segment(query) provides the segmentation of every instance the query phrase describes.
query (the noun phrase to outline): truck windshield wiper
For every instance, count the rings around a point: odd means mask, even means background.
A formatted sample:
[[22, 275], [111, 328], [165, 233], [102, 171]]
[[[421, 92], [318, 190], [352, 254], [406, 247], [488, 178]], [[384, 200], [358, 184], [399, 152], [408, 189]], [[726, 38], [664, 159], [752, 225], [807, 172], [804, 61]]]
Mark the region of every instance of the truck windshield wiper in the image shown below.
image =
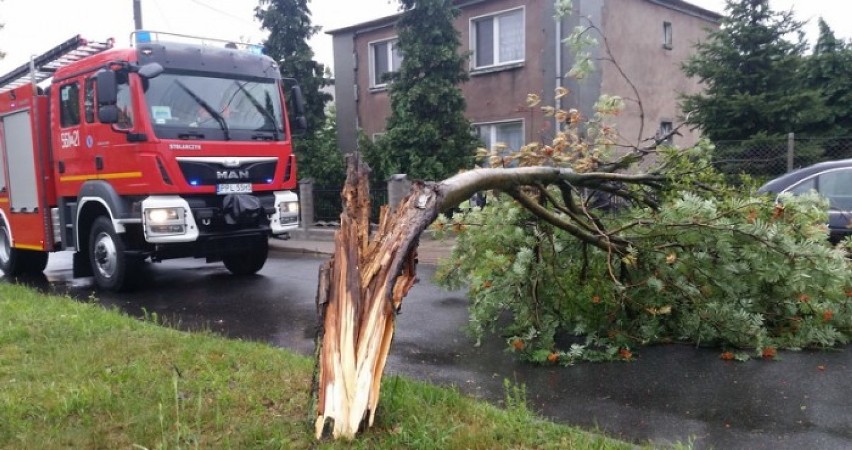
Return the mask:
[[278, 127], [273, 116], [263, 107], [239, 81], [235, 80], [234, 81], [238, 88], [248, 99], [256, 109], [259, 112], [269, 121], [272, 127], [272, 131], [275, 141], [279, 140], [280, 136]]
[[227, 123], [223, 116], [193, 91], [189, 88], [180, 80], [175, 80], [175, 83], [203, 108], [217, 121], [224, 133], [225, 140], [231, 140]]

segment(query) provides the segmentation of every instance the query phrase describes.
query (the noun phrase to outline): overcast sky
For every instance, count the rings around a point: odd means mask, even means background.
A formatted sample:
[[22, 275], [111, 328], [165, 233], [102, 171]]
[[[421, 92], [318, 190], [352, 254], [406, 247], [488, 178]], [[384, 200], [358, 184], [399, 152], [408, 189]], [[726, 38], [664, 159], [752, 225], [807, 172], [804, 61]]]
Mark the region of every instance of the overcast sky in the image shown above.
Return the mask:
[[[0, 0], [0, 23], [5, 23], [5, 28], [0, 31], [0, 50], [7, 53], [6, 59], [0, 61], [0, 75], [26, 62], [31, 55], [39, 54], [77, 34], [93, 41], [114, 37], [118, 46], [127, 46], [133, 26], [133, 0]], [[141, 0], [144, 28], [154, 30], [258, 43], [263, 40], [264, 34], [255, 20], [253, 11], [259, 0]], [[398, 8], [397, 0], [309, 0], [313, 21], [326, 31], [397, 13]], [[811, 21], [807, 29], [809, 40], [815, 39], [817, 17], [822, 16], [840, 37], [852, 39], [852, 0], [771, 0], [771, 5], [777, 10], [793, 8], [799, 19]], [[322, 32], [310, 40], [318, 61], [328, 66], [332, 63], [331, 37]], [[691, 0], [692, 3], [717, 12], [723, 12], [724, 0]]]

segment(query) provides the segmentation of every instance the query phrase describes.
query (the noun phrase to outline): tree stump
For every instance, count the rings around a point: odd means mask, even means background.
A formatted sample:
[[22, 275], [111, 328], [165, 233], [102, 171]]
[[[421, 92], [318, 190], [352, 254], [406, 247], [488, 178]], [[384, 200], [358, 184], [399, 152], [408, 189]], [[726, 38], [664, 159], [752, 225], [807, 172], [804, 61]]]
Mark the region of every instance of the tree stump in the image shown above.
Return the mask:
[[347, 180], [342, 193], [344, 208], [341, 218], [340, 230], [336, 232], [334, 255], [321, 267], [317, 301], [321, 327], [318, 339], [318, 368], [316, 389], [316, 438], [353, 438], [356, 433], [373, 424], [380, 391], [381, 380], [394, 332], [395, 319], [403, 298], [416, 281], [416, 250], [420, 234], [437, 216], [436, 196], [424, 183], [415, 184], [411, 195], [398, 206], [392, 215], [384, 205], [377, 231], [370, 235], [369, 169], [353, 156], [348, 165]]

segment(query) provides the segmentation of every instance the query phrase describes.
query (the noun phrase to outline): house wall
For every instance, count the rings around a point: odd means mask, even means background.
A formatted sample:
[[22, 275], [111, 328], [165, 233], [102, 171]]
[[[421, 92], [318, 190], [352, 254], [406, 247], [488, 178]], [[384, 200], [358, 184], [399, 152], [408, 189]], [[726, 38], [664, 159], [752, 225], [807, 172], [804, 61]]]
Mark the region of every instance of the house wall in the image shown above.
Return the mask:
[[[455, 28], [460, 31], [460, 52], [469, 52], [471, 48], [470, 19], [520, 7], [524, 9], [525, 29], [525, 60], [523, 64], [495, 70], [472, 72], [470, 80], [460, 86], [467, 103], [467, 117], [474, 123], [486, 123], [510, 120], [523, 120], [527, 140], [534, 139], [535, 131], [544, 121], [540, 114], [533, 114], [525, 104], [527, 93], [542, 94], [547, 84], [544, 79], [546, 55], [542, 49], [546, 47], [549, 31], [543, 25], [553, 26], [552, 12], [546, 16], [548, 22], [541, 24], [547, 10], [552, 9], [552, 0], [493, 0], [489, 1], [477, 1], [461, 4], [461, 14], [454, 21]], [[391, 25], [357, 34], [354, 39], [354, 48], [358, 58], [356, 79], [359, 87], [357, 107], [360, 128], [369, 136], [384, 131], [386, 118], [390, 115], [389, 91], [384, 88], [378, 89], [370, 88], [369, 43], [395, 37], [397, 32]]]
[[357, 109], [358, 125], [369, 138], [375, 133], [384, 132], [386, 119], [390, 114], [390, 106], [389, 91], [384, 88], [378, 89], [370, 88], [370, 67], [369, 46], [371, 42], [383, 40], [394, 37], [398, 34], [392, 23], [387, 26], [379, 27], [356, 34], [354, 38], [354, 50], [356, 57], [355, 79], [357, 83]]
[[[682, 121], [683, 114], [678, 107], [678, 96], [682, 93], [693, 94], [701, 91], [701, 86], [696, 80], [687, 78], [681, 70], [681, 65], [694, 51], [694, 45], [707, 36], [707, 29], [718, 26], [714, 22], [646, 0], [607, 0], [602, 11], [602, 26], [614, 58], [638, 90], [645, 116], [644, 124], [641, 123], [638, 103], [627, 100], [625, 110], [617, 120], [617, 125], [625, 144], [635, 145], [642, 139], [655, 137], [662, 121], [672, 122], [676, 125]], [[619, 95], [626, 99], [635, 99], [636, 95], [612, 62], [601, 62], [602, 76], [601, 91], [606, 94]], [[683, 136], [674, 136], [674, 144], [682, 146], [692, 145], [698, 140], [698, 133], [685, 127], [679, 131]], [[663, 22], [672, 23], [672, 49], [663, 48]]]
[[[467, 103], [467, 117], [475, 124], [523, 120], [525, 142], [548, 138], [553, 132], [553, 121], [542, 116], [539, 108], [527, 108], [525, 100], [529, 93], [540, 94], [544, 104], [554, 105], [553, 90], [558, 85], [567, 86], [571, 92], [559, 105], [564, 108], [577, 108], [586, 116], [593, 114], [593, 105], [602, 92], [628, 98], [636, 97], [629, 86], [611, 63], [597, 62], [600, 69], [581, 81], [564, 77], [573, 63], [573, 54], [560, 43], [576, 26], [587, 23], [583, 17], [589, 17], [605, 32], [614, 57], [638, 88], [645, 112], [642, 138], [654, 136], [663, 120], [677, 123], [682, 114], [677, 109], [678, 93], [695, 93], [701, 86], [683, 75], [680, 65], [693, 50], [693, 44], [706, 35], [705, 28], [718, 26], [710, 19], [675, 10], [660, 4], [684, 4], [678, 0], [574, 0], [574, 14], [555, 22], [553, 0], [471, 0], [458, 2], [462, 12], [454, 24], [460, 32], [461, 52], [470, 52], [471, 19], [519, 7], [524, 7], [525, 33], [525, 53], [523, 63], [491, 70], [472, 71], [469, 81], [460, 86]], [[370, 43], [395, 37], [394, 16], [332, 33], [334, 37], [338, 140], [342, 151], [353, 152], [357, 145], [357, 130], [362, 130], [368, 137], [383, 132], [390, 109], [389, 91], [384, 88], [370, 88]], [[627, 109], [617, 120], [625, 144], [637, 145], [640, 128], [638, 108], [635, 102], [627, 101]], [[673, 23], [673, 49], [663, 49], [663, 21]], [[680, 130], [684, 136], [674, 138], [677, 145], [689, 145], [696, 141], [698, 135], [688, 130]], [[591, 50], [596, 58], [604, 56], [600, 47]]]
[[545, 121], [541, 113], [526, 106], [527, 95], [533, 93], [546, 97], [545, 89], [551, 91], [552, 79], [546, 81], [547, 61], [552, 61], [552, 55], [546, 54], [548, 35], [553, 36], [547, 26], [553, 27], [553, 18], [552, 13], [545, 18], [545, 12], [552, 8], [552, 1], [544, 0], [500, 0], [496, 1], [480, 2], [463, 8], [460, 16], [456, 21], [456, 26], [460, 31], [464, 51], [471, 50], [471, 19], [482, 16], [522, 7], [524, 11], [525, 33], [525, 43], [524, 62], [520, 65], [515, 65], [491, 70], [471, 71], [469, 81], [460, 87], [467, 102], [467, 117], [474, 124], [521, 120], [524, 124], [524, 134], [526, 142], [534, 140]]

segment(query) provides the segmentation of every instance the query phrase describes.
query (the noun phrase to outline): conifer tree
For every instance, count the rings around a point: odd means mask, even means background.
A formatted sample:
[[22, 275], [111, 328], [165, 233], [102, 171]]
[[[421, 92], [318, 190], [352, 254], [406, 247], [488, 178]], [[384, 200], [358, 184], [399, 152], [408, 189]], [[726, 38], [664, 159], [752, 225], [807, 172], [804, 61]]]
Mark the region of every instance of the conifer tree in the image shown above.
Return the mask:
[[445, 178], [463, 169], [472, 167], [477, 140], [471, 133], [470, 123], [464, 116], [466, 104], [458, 85], [469, 78], [465, 70], [467, 57], [459, 53], [460, 35], [453, 25], [453, 20], [460, 13], [451, 0], [401, 0], [403, 12], [397, 25], [399, 38], [398, 45], [403, 58], [400, 70], [390, 76], [390, 94], [392, 111], [387, 123], [387, 132], [376, 147], [375, 153], [368, 156], [378, 175], [383, 178], [396, 173], [406, 173], [413, 178], [436, 180]]
[[806, 59], [806, 83], [808, 88], [819, 90], [825, 105], [825, 115], [824, 120], [810, 131], [809, 135], [818, 135], [830, 137], [852, 135], [852, 110], [848, 107], [852, 101], [852, 81], [847, 74], [852, 68], [852, 49], [848, 44], [837, 38], [826, 22], [821, 17], [818, 22], [820, 33], [812, 54]]
[[707, 40], [698, 44], [695, 53], [683, 66], [686, 74], [699, 80], [706, 87], [703, 92], [683, 97], [681, 110], [690, 112], [689, 121], [698, 126], [704, 134], [713, 140], [740, 140], [762, 135], [777, 136], [799, 131], [821, 121], [821, 104], [818, 92], [803, 85], [801, 81], [803, 55], [807, 48], [802, 31], [803, 23], [793, 20], [793, 11], [777, 12], [771, 9], [768, 0], [727, 0], [726, 15], [722, 18], [720, 28], [710, 33]]
[[325, 105], [333, 97], [321, 89], [330, 84], [324, 65], [314, 60], [314, 54], [308, 42], [309, 38], [319, 32], [320, 27], [312, 25], [308, 0], [261, 0], [255, 11], [256, 17], [261, 23], [262, 28], [269, 30], [270, 34], [264, 44], [266, 54], [279, 62], [282, 76], [295, 79], [299, 83], [305, 99], [308, 128], [307, 134], [294, 138], [294, 146], [300, 168], [299, 178], [314, 177], [321, 184], [331, 180], [322, 180], [323, 173], [311, 173], [312, 169], [318, 167], [312, 161], [334, 158], [340, 159], [341, 175], [337, 178], [342, 179], [342, 157], [336, 147], [320, 141], [320, 134], [326, 122]]

